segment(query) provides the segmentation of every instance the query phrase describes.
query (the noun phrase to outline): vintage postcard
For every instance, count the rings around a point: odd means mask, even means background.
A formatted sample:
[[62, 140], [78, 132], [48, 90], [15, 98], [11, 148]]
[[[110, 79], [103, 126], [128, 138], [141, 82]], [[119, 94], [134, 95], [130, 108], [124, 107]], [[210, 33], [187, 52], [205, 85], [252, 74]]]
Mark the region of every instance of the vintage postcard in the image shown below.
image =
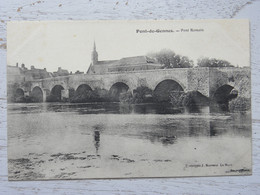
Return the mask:
[[101, 178], [127, 178], [248, 175], [252, 175], [251, 120], [251, 86], [249, 24], [249, 20], [223, 20], [153, 21], [19, 21], [9, 22], [7, 28], [7, 88], [8, 110], [8, 172], [9, 180], [35, 180]]

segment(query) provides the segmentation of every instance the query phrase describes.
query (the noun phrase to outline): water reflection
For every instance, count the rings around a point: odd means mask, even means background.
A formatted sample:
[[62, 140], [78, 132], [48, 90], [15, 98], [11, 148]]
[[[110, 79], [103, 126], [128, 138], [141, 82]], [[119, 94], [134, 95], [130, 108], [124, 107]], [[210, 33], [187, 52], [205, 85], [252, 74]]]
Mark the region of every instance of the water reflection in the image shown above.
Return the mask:
[[153, 143], [154, 143], [158, 142], [164, 144], [162, 145], [167, 145], [176, 143], [177, 141], [177, 133], [176, 131], [164, 130], [166, 131], [158, 132], [143, 132], [140, 136], [143, 140], [144, 138], [149, 140]]
[[[177, 163], [185, 164], [197, 159], [202, 159], [206, 157], [218, 159], [236, 153], [236, 156], [244, 156], [245, 151], [237, 150], [236, 143], [245, 147], [239, 147], [246, 150], [251, 139], [251, 114], [247, 112], [230, 113], [232, 112], [209, 113], [209, 107], [199, 107], [196, 112], [183, 108], [177, 109], [165, 104], [145, 104], [133, 105], [113, 103], [81, 104], [45, 103], [34, 104], [8, 104], [8, 154], [10, 162], [9, 174], [14, 178], [37, 178], [42, 177], [41, 173], [46, 173], [46, 178], [74, 178], [92, 177], [88, 175], [95, 172], [107, 174], [107, 177], [111, 177], [111, 169], [115, 173], [120, 170], [124, 176], [133, 176], [142, 173], [149, 175], [153, 170], [162, 173], [165, 169], [157, 167], [165, 167], [167, 163], [173, 163], [169, 167], [173, 167], [175, 172], [183, 169]], [[203, 148], [203, 152], [199, 151], [198, 147]], [[150, 165], [157, 168], [151, 169]], [[193, 154], [201, 157], [194, 157]], [[34, 175], [29, 171], [34, 171]], [[197, 153], [194, 153], [195, 147]]]
[[218, 135], [218, 131], [214, 122], [212, 121], [210, 121], [210, 136], [212, 137], [213, 136], [217, 136]]
[[[12, 111], [16, 111], [22, 114], [38, 112], [76, 112], [80, 114], [137, 114], [175, 114], [184, 113], [186, 108], [174, 108], [171, 104], [167, 103], [138, 104], [134, 105], [125, 103], [107, 103], [104, 102], [100, 103], [79, 103], [81, 104], [73, 103], [74, 104], [68, 103], [53, 103], [17, 104], [8, 104], [8, 110]], [[198, 108], [197, 112], [200, 112], [200, 108]]]
[[[100, 138], [102, 134], [109, 134], [114, 133], [128, 137], [135, 137], [161, 143], [164, 145], [174, 144], [181, 137], [192, 137], [207, 136], [211, 137], [225, 135], [227, 134], [232, 135], [241, 134], [246, 137], [251, 136], [251, 128], [250, 124], [251, 120], [251, 116], [249, 112], [229, 113], [210, 113], [210, 109], [208, 106], [192, 108], [174, 108], [168, 104], [142, 104], [134, 105], [115, 103], [76, 104], [52, 103], [43, 103], [41, 104], [16, 104], [8, 105], [9, 114], [51, 113], [72, 113], [80, 115], [84, 115], [95, 116], [95, 123], [92, 127], [93, 131], [94, 145], [96, 150], [96, 154], [98, 154], [101, 142]], [[110, 113], [114, 117], [119, 119], [115, 121], [109, 117]], [[103, 114], [106, 120], [102, 121], [99, 114]], [[144, 121], [139, 121], [140, 117]], [[138, 115], [144, 115], [139, 117], [138, 116]]]

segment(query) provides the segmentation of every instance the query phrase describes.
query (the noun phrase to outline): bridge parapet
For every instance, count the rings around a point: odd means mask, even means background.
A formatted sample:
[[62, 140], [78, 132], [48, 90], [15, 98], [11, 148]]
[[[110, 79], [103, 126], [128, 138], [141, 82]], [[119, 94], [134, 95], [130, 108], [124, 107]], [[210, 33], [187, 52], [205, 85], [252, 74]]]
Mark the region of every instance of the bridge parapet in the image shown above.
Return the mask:
[[[138, 71], [103, 74], [87, 74], [73, 75], [58, 77], [50, 78], [39, 80], [33, 81], [34, 86], [38, 86], [44, 89], [51, 90], [56, 85], [60, 85], [66, 90], [72, 89], [76, 90], [81, 84], [85, 84], [89, 85], [92, 89], [99, 88], [109, 90], [112, 86], [114, 84], [118, 82], [124, 82], [129, 88], [131, 92], [138, 87], [143, 86], [149, 87], [150, 89], [154, 90], [159, 83], [165, 80], [173, 80], [177, 82], [182, 87], [184, 91], [194, 90], [198, 90], [204, 95], [208, 95], [208, 90], [206, 86], [207, 82], [204, 82], [204, 86], [196, 87], [194, 83], [195, 78], [199, 76], [205, 76], [205, 71], [207, 71], [207, 68], [202, 68], [199, 70], [187, 68], [179, 68], [177, 69], [162, 69], [158, 70]], [[191, 78], [192, 78], [193, 85], [189, 85]], [[205, 79], [201, 80], [205, 81]]]
[[[34, 87], [39, 87], [47, 96], [53, 88], [57, 85], [61, 86], [64, 91], [64, 94], [70, 94], [67, 92], [71, 89], [76, 90], [80, 85], [85, 84], [89, 85], [92, 90], [96, 88], [109, 90], [115, 83], [120, 82], [124, 83], [128, 86], [130, 91], [132, 91], [138, 87], [143, 86], [149, 87], [150, 89], [155, 90], [156, 86], [165, 80], [173, 80], [181, 86], [185, 92], [192, 91], [198, 91], [203, 95], [211, 98], [218, 88], [226, 84], [234, 87], [237, 86], [246, 86], [250, 80], [250, 68], [209, 68], [205, 67], [203, 68], [184, 68], [151, 70], [143, 71], [122, 72], [102, 74], [84, 74], [63, 76], [30, 81], [23, 83], [17, 84], [17, 88], [23, 89], [26, 93], [32, 91]], [[241, 79], [247, 84], [241, 85]], [[242, 91], [244, 87], [240, 87]]]

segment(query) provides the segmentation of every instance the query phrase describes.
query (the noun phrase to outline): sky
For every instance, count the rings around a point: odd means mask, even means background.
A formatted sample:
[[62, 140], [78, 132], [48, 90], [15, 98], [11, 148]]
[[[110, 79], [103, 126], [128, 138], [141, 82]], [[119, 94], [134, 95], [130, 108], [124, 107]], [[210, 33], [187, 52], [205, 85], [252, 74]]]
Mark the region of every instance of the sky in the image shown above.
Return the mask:
[[[188, 57], [196, 63], [197, 59], [203, 57], [215, 58], [229, 61], [233, 66], [250, 66], [249, 37], [249, 20], [184, 20], [174, 21], [170, 20], [158, 21], [153, 20], [143, 21], [106, 21], [23, 21], [9, 22], [7, 28], [7, 64], [15, 66], [17, 62], [20, 66], [23, 62], [26, 67], [35, 66], [35, 68], [45, 68], [51, 72], [56, 71], [59, 67], [74, 72], [78, 70], [86, 72], [91, 62], [91, 53], [93, 49], [93, 44], [95, 40], [97, 52], [99, 56], [99, 60], [114, 60], [126, 57], [145, 55], [151, 52], [157, 52], [163, 49], [172, 49], [175, 53]], [[173, 32], [147, 33], [137, 33], [137, 30], [158, 30], [170, 30]], [[192, 33], [191, 29], [202, 29]]]

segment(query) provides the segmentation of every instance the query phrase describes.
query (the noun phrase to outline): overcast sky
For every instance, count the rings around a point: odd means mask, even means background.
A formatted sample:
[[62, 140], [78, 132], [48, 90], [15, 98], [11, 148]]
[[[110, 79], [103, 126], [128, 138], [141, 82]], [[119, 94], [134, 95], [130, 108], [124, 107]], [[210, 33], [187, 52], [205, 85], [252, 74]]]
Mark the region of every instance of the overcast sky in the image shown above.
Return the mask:
[[[162, 49], [170, 49], [178, 54], [187, 56], [196, 63], [197, 59], [201, 57], [205, 57], [216, 58], [226, 60], [236, 66], [249, 66], [249, 24], [247, 20], [208, 20], [186, 21], [171, 21], [166, 21], [55, 21], [33, 22], [12, 22], [8, 23], [7, 46], [7, 65], [14, 65], [18, 62], [20, 66], [23, 62], [27, 68], [33, 65], [37, 68], [47, 68], [48, 71], [55, 71], [60, 67], [74, 72], [78, 70], [86, 72], [91, 61], [91, 52], [93, 48], [93, 43], [95, 39], [99, 60], [108, 60], [119, 59], [125, 57], [145, 55], [150, 52], [160, 51]], [[136, 33], [136, 29], [143, 30], [158, 30], [172, 30], [175, 32], [161, 33]], [[203, 29], [203, 31], [197, 32], [176, 32], [176, 30], [187, 29]]]

